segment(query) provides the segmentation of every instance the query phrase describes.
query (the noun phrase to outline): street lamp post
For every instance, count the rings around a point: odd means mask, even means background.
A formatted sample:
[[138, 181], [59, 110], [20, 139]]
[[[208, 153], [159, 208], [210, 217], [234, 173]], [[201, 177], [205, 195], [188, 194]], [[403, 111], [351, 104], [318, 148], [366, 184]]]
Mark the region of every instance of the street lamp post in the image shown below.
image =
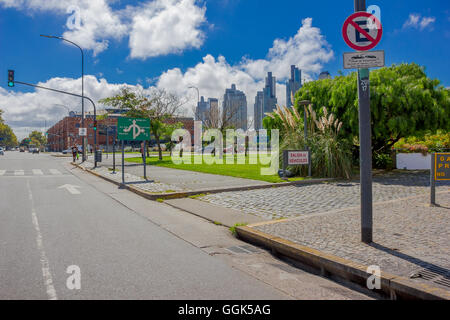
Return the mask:
[[[84, 128], [85, 123], [84, 98], [84, 53], [81, 47], [75, 43], [67, 39], [58, 36], [44, 35], [41, 34], [40, 36], [43, 37], [57, 39], [65, 41], [72, 44], [80, 49], [82, 59], [81, 61], [82, 81], [82, 93], [81, 98], [82, 96], [82, 127]], [[82, 137], [82, 143], [83, 153], [82, 158], [83, 162], [86, 161], [86, 137]]]
[[[197, 93], [198, 99], [197, 107], [195, 108], [194, 117], [194, 121], [195, 119], [194, 126], [196, 130], [197, 128], [197, 124], [196, 124], [199, 119], [199, 115], [202, 122], [203, 124], [204, 119], [204, 115], [202, 115], [200, 116], [197, 111], [199, 106], [200, 100], [200, 95], [198, 87], [194, 86], [189, 86], [188, 89], [196, 89]], [[194, 149], [194, 154], [201, 154], [202, 150], [201, 143], [201, 138], [198, 138], [195, 135], [194, 140], [194, 145], [196, 146]], [[200, 139], [200, 141], [198, 140], [199, 139]]]
[[193, 86], [189, 86], [188, 89], [196, 89], [198, 97], [198, 102], [200, 102], [200, 96], [198, 87]]

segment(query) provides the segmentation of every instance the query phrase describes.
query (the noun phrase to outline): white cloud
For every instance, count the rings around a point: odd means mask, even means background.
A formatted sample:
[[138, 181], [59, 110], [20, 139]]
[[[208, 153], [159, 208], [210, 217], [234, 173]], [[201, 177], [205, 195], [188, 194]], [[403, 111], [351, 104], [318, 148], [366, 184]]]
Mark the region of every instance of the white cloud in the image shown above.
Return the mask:
[[[26, 93], [10, 91], [0, 88], [0, 108], [5, 111], [4, 118], [7, 123], [21, 139], [33, 130], [43, 130], [46, 122], [48, 128], [68, 114], [67, 109], [59, 105], [67, 106], [72, 111], [81, 112], [81, 98], [74, 97], [41, 89]], [[88, 75], [85, 78], [85, 95], [91, 98], [96, 102], [101, 99], [115, 94], [124, 84], [110, 84], [104, 79], [98, 79], [94, 76]], [[61, 78], [53, 78], [49, 80], [38, 84], [42, 86], [81, 94], [81, 79]], [[85, 100], [85, 111], [93, 111], [93, 106], [89, 101]], [[97, 105], [98, 111], [103, 106]]]
[[408, 19], [405, 23], [404, 22], [403, 29], [409, 28], [413, 28], [423, 30], [429, 27], [431, 28], [433, 23], [436, 21], [435, 17], [423, 17], [422, 18], [420, 14], [412, 14], [414, 13], [410, 14]]
[[15, 8], [19, 10], [23, 10], [31, 14], [37, 11], [49, 11], [61, 15], [67, 16], [66, 30], [62, 36], [78, 44], [85, 49], [93, 50], [94, 56], [108, 48], [108, 39], [119, 39], [126, 35], [128, 27], [122, 23], [117, 12], [113, 12], [106, 0], [12, 0], [4, 0], [0, 3], [5, 7]]
[[422, 30], [426, 28], [431, 25], [431, 24], [435, 22], [436, 19], [433, 17], [425, 17], [421, 20], [420, 25], [420, 29]]
[[204, 38], [204, 34], [199, 28], [206, 20], [205, 16], [206, 8], [201, 8], [197, 6], [195, 0], [158, 0], [148, 3], [141, 9], [133, 15], [130, 35], [129, 46], [131, 50], [130, 57], [144, 59], [151, 57], [175, 53], [180, 53], [182, 50], [190, 48], [198, 48], [203, 44]]
[[[196, 90], [188, 89], [189, 85], [198, 87], [202, 96], [223, 99], [224, 90], [234, 83], [238, 89], [246, 92], [249, 118], [253, 116], [253, 106], [256, 93], [264, 87], [264, 81], [267, 71], [272, 71], [279, 81], [277, 88], [278, 101], [280, 105], [285, 105], [285, 88], [284, 83], [290, 72], [290, 65], [294, 64], [302, 69], [304, 78], [308, 80], [313, 79], [322, 69], [323, 65], [333, 58], [333, 51], [322, 35], [320, 29], [312, 27], [312, 18], [304, 19], [302, 25], [295, 36], [286, 40], [277, 39], [269, 50], [266, 59], [253, 60], [246, 58], [236, 65], [229, 64], [223, 55], [216, 58], [211, 55], [206, 55], [201, 62], [183, 72], [178, 68], [168, 70], [156, 78], [145, 78], [147, 84], [155, 83], [155, 87], [164, 88], [181, 96], [190, 98], [190, 104], [186, 106], [185, 110], [187, 114], [196, 103], [197, 99]], [[52, 125], [67, 114], [67, 110], [54, 104], [62, 104], [68, 106], [75, 111], [81, 111], [80, 98], [67, 96], [43, 90], [38, 90], [30, 93], [12, 92], [0, 88], [0, 108], [5, 110], [4, 118], [21, 137], [25, 137], [27, 128], [39, 129], [44, 127], [44, 120], [48, 126]], [[94, 76], [85, 76], [85, 94], [95, 101], [113, 95], [125, 84], [112, 84], [103, 79], [98, 79]], [[42, 85], [71, 92], [81, 92], [81, 79], [53, 78], [41, 84]], [[87, 101], [85, 110], [92, 110], [90, 105]], [[139, 84], [138, 88], [143, 89]]]
[[113, 10], [106, 0], [0, 0], [0, 5], [7, 8], [13, 8], [24, 11], [30, 14], [47, 11], [67, 17], [66, 30], [63, 34], [64, 37], [78, 44], [85, 49], [93, 50], [94, 56], [104, 51], [108, 48], [110, 40], [119, 40], [129, 35], [130, 57], [143, 59], [173, 53], [178, 53], [190, 48], [199, 48], [203, 43], [205, 36], [199, 27], [206, 22], [206, 8], [197, 6], [196, 0], [153, 0], [119, 10]]
[[284, 82], [289, 77], [291, 65], [297, 65], [302, 69], [304, 78], [308, 80], [312, 79], [314, 75], [322, 71], [323, 64], [331, 60], [334, 54], [331, 48], [322, 35], [320, 29], [312, 27], [312, 18], [302, 20], [302, 25], [295, 36], [287, 40], [277, 39], [268, 53], [266, 59], [253, 60], [246, 58], [236, 65], [230, 65], [223, 56], [219, 56], [217, 59], [210, 55], [205, 56], [202, 62], [184, 72], [177, 68], [169, 70], [161, 75], [156, 86], [168, 89], [180, 95], [189, 95], [195, 104], [197, 97], [196, 91], [187, 89], [192, 85], [200, 88], [200, 94], [206, 97], [213, 97], [222, 99], [225, 89], [230, 87], [232, 83], [236, 84], [238, 89], [243, 91], [247, 94], [248, 114], [252, 115], [255, 96], [257, 91], [262, 90], [267, 72], [272, 71], [279, 81], [277, 89], [278, 104], [285, 105], [285, 89]]

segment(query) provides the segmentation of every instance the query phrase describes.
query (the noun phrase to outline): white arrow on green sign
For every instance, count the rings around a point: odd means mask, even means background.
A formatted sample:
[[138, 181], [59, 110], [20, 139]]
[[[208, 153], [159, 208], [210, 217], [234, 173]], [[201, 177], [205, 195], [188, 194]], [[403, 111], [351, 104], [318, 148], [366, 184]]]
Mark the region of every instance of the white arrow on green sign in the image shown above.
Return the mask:
[[135, 141], [146, 141], [150, 140], [150, 119], [136, 118], [119, 118], [118, 121], [117, 134], [118, 132], [118, 140]]

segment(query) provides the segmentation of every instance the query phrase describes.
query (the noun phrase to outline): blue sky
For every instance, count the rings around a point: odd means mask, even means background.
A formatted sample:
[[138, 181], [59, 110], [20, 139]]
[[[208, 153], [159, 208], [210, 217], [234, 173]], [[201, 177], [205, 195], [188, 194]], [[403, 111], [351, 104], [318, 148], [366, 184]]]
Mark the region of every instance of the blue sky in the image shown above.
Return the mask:
[[[0, 0], [0, 33], [1, 49], [0, 70], [4, 70], [5, 77], [0, 87], [0, 108], [6, 110], [5, 119], [22, 134], [31, 128], [43, 128], [36, 120], [54, 122], [65, 112], [49, 105], [61, 102], [76, 110], [79, 101], [18, 86], [11, 90], [6, 85], [6, 71], [10, 68], [16, 70], [16, 80], [34, 83], [42, 82], [55, 87], [79, 91], [80, 53], [77, 49], [58, 40], [42, 38], [38, 34], [63, 35], [75, 39], [85, 47], [85, 73], [93, 77], [86, 80], [87, 92], [98, 99], [114, 91], [122, 84], [165, 87], [182, 95], [193, 93], [185, 88], [190, 84], [198, 86], [202, 95], [219, 97], [233, 81], [246, 92], [250, 115], [252, 113], [255, 91], [260, 88], [266, 71], [273, 70], [280, 81], [278, 96], [284, 101], [283, 83], [288, 73], [289, 63], [303, 65], [306, 80], [315, 79], [320, 71], [327, 70], [334, 76], [342, 69], [342, 54], [351, 50], [342, 39], [341, 30], [344, 19], [353, 12], [353, 0], [337, 1], [325, 0], [322, 6], [318, 1], [266, 0], [206, 0], [107, 1], [61, 0], [56, 4], [52, 1]], [[378, 5], [381, 9], [381, 17], [384, 29], [383, 39], [376, 49], [386, 51], [386, 64], [413, 62], [425, 66], [428, 76], [441, 80], [443, 86], [450, 86], [449, 54], [450, 50], [450, 2], [446, 0], [421, 1], [417, 0], [367, 1], [367, 5]], [[71, 6], [79, 7], [83, 27], [74, 31], [68, 28], [67, 20], [74, 15], [66, 10]], [[217, 78], [209, 79], [205, 73], [216, 73]], [[297, 39], [293, 38], [303, 25], [302, 34]], [[29, 114], [35, 114], [33, 121], [29, 121]]]

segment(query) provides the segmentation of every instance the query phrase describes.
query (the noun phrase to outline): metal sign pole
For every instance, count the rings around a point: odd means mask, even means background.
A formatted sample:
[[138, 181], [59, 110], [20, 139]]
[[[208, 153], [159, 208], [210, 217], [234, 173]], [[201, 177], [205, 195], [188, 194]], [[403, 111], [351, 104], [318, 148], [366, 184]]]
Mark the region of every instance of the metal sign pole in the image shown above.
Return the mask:
[[124, 140], [122, 140], [122, 182], [125, 186], [125, 179], [124, 164]]
[[115, 152], [116, 140], [114, 137], [113, 146], [113, 174], [116, 174], [115, 169]]
[[436, 206], [436, 195], [435, 191], [436, 181], [435, 179], [436, 155], [437, 154], [433, 153], [431, 155], [431, 161], [430, 180], [430, 186], [431, 190], [430, 195], [430, 205], [432, 206]]
[[148, 142], [144, 141], [143, 153], [143, 157], [144, 171], [144, 179], [147, 180], [146, 169], [146, 151], [147, 143]]
[[[361, 240], [365, 243], [372, 243], [373, 239], [373, 217], [372, 194], [372, 154], [371, 131], [370, 91], [369, 69], [358, 69], [358, 86], [359, 108], [360, 155], [360, 175], [361, 197]], [[366, 11], [366, 0], [354, 0], [355, 8], [355, 12]]]
[[106, 143], [107, 147], [106, 152], [107, 159], [109, 159], [109, 154], [108, 156], [109, 150], [109, 135], [108, 131], [109, 127], [107, 125], [106, 130]]

